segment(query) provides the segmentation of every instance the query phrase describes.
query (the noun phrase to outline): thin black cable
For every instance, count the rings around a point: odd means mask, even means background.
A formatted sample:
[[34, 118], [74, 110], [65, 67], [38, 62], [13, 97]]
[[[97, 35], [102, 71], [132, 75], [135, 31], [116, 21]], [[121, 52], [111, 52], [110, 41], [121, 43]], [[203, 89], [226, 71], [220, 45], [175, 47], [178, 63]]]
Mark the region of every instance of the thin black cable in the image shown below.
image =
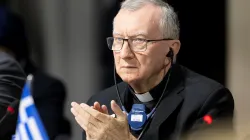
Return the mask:
[[8, 113], [4, 113], [6, 114], [1, 118], [0, 122], [0, 126], [5, 119], [10, 113], [6, 112]]
[[[125, 111], [127, 110], [125, 108], [124, 105], [121, 100], [120, 94], [117, 84], [116, 77], [116, 73], [115, 62], [114, 64], [114, 80], [117, 93], [118, 98], [120, 103], [122, 107], [122, 110]], [[128, 112], [126, 112], [126, 113], [127, 113]]]
[[160, 103], [162, 99], [165, 94], [165, 92], [169, 83], [169, 82], [171, 75], [173, 63], [173, 56], [169, 56], [172, 58], [170, 58], [171, 60], [170, 65], [171, 63], [168, 76], [167, 81], [165, 85], [164, 89], [160, 98], [159, 99], [159, 100], [153, 109], [155, 109], [154, 114], [153, 113], [144, 127], [142, 131], [138, 137], [137, 139], [140, 140], [140, 139], [143, 135], [151, 121], [156, 111], [156, 110]]
[[144, 127], [142, 131], [138, 137], [138, 140], [140, 139], [146, 130], [152, 119], [157, 109], [157, 108], [159, 105], [162, 99], [165, 94], [165, 92], [167, 88], [170, 78], [171, 74], [171, 66], [170, 68], [168, 78], [163, 91], [161, 97], [160, 96], [159, 100], [153, 109], [155, 109], [154, 112], [149, 119]]

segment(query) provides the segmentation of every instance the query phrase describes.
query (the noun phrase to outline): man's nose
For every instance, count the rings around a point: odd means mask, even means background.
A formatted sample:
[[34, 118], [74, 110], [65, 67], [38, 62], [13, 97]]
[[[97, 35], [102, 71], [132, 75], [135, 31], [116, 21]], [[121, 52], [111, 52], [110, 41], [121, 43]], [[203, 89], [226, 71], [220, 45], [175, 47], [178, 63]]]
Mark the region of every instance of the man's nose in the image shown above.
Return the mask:
[[128, 42], [126, 41], [125, 40], [122, 48], [120, 51], [120, 57], [124, 59], [133, 58], [134, 56], [134, 54], [130, 47]]

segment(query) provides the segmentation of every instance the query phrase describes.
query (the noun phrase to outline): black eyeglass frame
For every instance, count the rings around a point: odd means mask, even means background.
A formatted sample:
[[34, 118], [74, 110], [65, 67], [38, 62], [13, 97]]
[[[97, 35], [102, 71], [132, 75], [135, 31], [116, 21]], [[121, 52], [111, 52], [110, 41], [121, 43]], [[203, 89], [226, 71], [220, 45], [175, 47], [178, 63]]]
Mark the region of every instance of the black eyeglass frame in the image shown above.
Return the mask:
[[[130, 44], [129, 41], [134, 39], [138, 39], [136, 38], [130, 38], [126, 39], [118, 37], [108, 37], [106, 38], [107, 44], [109, 49], [115, 51], [120, 51], [121, 50], [123, 46], [125, 41], [129, 42], [127, 43]], [[146, 39], [142, 39], [146, 41], [145, 48], [144, 50], [140, 51], [135, 51], [138, 52], [142, 52], [147, 50], [147, 47], [148, 43], [153, 42], [161, 41], [168, 40], [166, 41], [171, 40], [175, 40], [171, 38], [165, 38], [161, 39], [156, 39], [152, 40]], [[120, 49], [115, 49], [117, 50], [112, 49], [113, 43], [113, 42], [115, 38], [118, 38], [123, 40], [122, 44]], [[110, 42], [108, 41], [112, 41], [111, 45]]]

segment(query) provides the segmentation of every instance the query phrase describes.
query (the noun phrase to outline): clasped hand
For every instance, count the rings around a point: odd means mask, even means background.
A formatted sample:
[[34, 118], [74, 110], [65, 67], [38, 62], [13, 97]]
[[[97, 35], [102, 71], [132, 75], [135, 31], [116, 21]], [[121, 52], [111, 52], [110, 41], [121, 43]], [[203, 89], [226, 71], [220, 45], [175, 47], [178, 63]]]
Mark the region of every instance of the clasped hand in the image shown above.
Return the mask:
[[130, 133], [127, 118], [127, 116], [114, 101], [111, 101], [111, 108], [115, 114], [116, 116], [115, 118], [109, 115], [107, 109], [107, 107], [105, 106], [100, 107], [100, 104], [97, 102], [92, 106], [91, 107], [84, 103], [79, 104], [75, 102], [70, 103], [72, 106], [71, 111], [72, 113], [75, 117], [75, 119], [80, 126], [85, 130], [87, 139], [88, 140], [92, 139], [97, 140], [136, 140], [136, 138]]

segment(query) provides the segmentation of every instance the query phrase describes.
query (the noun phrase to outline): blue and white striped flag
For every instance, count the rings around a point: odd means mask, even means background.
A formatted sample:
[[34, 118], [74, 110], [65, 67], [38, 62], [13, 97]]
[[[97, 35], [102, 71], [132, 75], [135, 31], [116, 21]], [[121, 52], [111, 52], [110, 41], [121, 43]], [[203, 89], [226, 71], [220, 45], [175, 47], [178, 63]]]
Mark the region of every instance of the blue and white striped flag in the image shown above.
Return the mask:
[[34, 104], [34, 101], [31, 92], [31, 87], [30, 89], [32, 79], [32, 75], [29, 75], [27, 79], [26, 83], [23, 89], [23, 91], [20, 102], [19, 109], [18, 120], [17, 122], [16, 133], [13, 137], [14, 140], [49, 140], [47, 133], [43, 125], [39, 115], [36, 108]]

